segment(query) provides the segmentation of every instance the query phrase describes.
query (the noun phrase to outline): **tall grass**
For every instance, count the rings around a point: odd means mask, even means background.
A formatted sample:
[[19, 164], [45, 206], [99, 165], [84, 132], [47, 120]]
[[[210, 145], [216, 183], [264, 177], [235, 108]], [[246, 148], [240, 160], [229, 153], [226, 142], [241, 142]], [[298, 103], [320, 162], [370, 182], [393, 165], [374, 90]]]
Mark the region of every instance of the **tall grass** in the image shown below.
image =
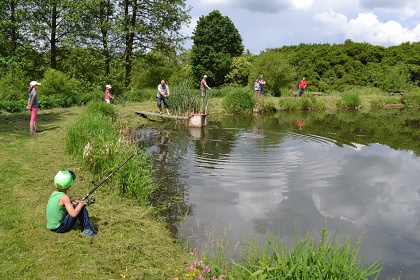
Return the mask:
[[113, 185], [117, 185], [120, 194], [134, 199], [144, 205], [149, 204], [149, 195], [158, 187], [152, 177], [153, 169], [150, 159], [145, 152], [142, 152], [135, 147], [134, 143], [120, 132], [125, 126], [114, 122], [115, 114], [113, 107], [105, 103], [90, 103], [85, 114], [79, 117], [78, 121], [74, 125], [70, 127], [66, 136], [66, 148], [68, 152], [84, 163], [87, 169], [99, 178], [103, 178], [107, 176], [133, 154], [136, 154], [113, 177]]
[[205, 110], [207, 102], [207, 96], [203, 100], [199, 90], [193, 90], [190, 83], [185, 80], [177, 86], [174, 86], [171, 90], [171, 94], [169, 100], [169, 104], [173, 114], [180, 115], [189, 115], [193, 113], [198, 113], [200, 112], [205, 113]]
[[[192, 244], [187, 236], [180, 237], [193, 257], [206, 265], [209, 269], [208, 273], [203, 274], [199, 267], [195, 267], [197, 272], [201, 273], [204, 278], [194, 278], [189, 274], [184, 274], [184, 278], [177, 279], [217, 279], [222, 275], [222, 279], [245, 279], [249, 280], [256, 279], [260, 280], [265, 279], [346, 279], [350, 280], [377, 279], [382, 271], [383, 265], [378, 261], [366, 266], [363, 257], [358, 256], [363, 239], [361, 234], [352, 245], [350, 235], [340, 244], [337, 234], [331, 235], [324, 226], [318, 238], [309, 232], [304, 238], [295, 237], [294, 245], [288, 246], [283, 243], [280, 238], [276, 239], [272, 236], [267, 235], [264, 244], [255, 239], [242, 240], [235, 244], [231, 244], [228, 239], [229, 230], [225, 229], [216, 236], [214, 228], [204, 231], [205, 240], [195, 240], [194, 244], [198, 247], [192, 248]], [[189, 236], [196, 239], [197, 235], [193, 230]], [[233, 254], [240, 254], [239, 258], [232, 259]], [[199, 225], [196, 230], [200, 230]], [[179, 275], [183, 273], [181, 269]]]
[[323, 227], [320, 239], [317, 243], [310, 233], [303, 239], [299, 241], [295, 238], [294, 246], [290, 249], [280, 241], [276, 241], [269, 236], [262, 250], [257, 246], [251, 245], [242, 264], [234, 262], [234, 268], [232, 269], [233, 279], [342, 279], [356, 280], [359, 279], [366, 279], [370, 277], [378, 278], [383, 266], [378, 261], [366, 267], [358, 255], [361, 244], [362, 236], [359, 236], [353, 246], [350, 242], [350, 236], [348, 235], [344, 243], [340, 244], [337, 240], [337, 235], [332, 236]]
[[310, 94], [305, 94], [301, 97], [284, 97], [279, 100], [280, 111], [281, 110], [287, 111], [304, 110], [324, 110], [326, 107], [325, 101], [324, 101], [323, 97], [315, 97], [314, 95]]

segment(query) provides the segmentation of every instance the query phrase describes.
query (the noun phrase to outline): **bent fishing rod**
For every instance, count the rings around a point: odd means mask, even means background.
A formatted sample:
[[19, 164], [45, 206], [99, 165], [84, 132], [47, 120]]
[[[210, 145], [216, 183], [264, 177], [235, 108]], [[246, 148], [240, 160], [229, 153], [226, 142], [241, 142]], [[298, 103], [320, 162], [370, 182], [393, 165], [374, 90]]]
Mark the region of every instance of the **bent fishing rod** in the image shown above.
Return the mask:
[[[142, 149], [143, 148], [140, 148], [128, 158], [120, 165], [114, 170], [102, 181], [86, 194], [81, 200], [82, 201], [86, 200], [90, 195], [104, 183], [115, 173], [122, 167]], [[96, 201], [93, 199], [87, 204], [92, 204]]]

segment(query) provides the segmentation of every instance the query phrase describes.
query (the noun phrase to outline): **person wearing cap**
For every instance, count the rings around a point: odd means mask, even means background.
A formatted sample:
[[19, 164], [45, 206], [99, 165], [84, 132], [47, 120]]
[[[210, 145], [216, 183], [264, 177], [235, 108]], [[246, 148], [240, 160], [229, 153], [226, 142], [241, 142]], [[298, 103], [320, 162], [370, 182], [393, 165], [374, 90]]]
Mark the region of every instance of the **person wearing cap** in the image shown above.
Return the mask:
[[48, 201], [46, 209], [47, 224], [47, 228], [56, 233], [64, 233], [70, 231], [78, 219], [83, 229], [82, 234], [88, 236], [93, 236], [96, 231], [90, 221], [88, 212], [86, 208], [86, 202], [81, 200], [71, 200], [67, 194], [68, 190], [76, 178], [75, 172], [68, 170], [61, 170], [54, 176], [54, 185], [56, 189], [51, 195]]
[[29, 96], [27, 105], [26, 109], [30, 111], [31, 111], [30, 125], [30, 129], [29, 131], [31, 135], [33, 135], [41, 131], [37, 128], [36, 122], [37, 120], [38, 104], [38, 100], [36, 90], [40, 84], [36, 81], [31, 81], [28, 88], [28, 92]]
[[111, 96], [110, 92], [111, 88], [111, 85], [106, 85], [105, 96], [105, 100], [109, 105], [110, 103], [110, 99], [115, 99]]
[[162, 107], [161, 103], [163, 100], [164, 105], [168, 115], [170, 115], [169, 110], [168, 100], [167, 99], [170, 95], [170, 91], [168, 86], [165, 81], [166, 80], [161, 80], [161, 82], [158, 86], [157, 101], [157, 107], [158, 107], [160, 111], [160, 115], [162, 115]]

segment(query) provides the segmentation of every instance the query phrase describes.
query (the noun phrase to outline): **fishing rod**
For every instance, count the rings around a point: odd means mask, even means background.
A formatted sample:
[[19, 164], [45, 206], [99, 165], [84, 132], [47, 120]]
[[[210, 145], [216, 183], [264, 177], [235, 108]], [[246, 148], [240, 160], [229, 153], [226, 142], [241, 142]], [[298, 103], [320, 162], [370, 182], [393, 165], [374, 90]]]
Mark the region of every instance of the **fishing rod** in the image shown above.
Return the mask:
[[[89, 196], [105, 182], [115, 173], [122, 167], [142, 149], [140, 148], [128, 158], [120, 165], [114, 170], [102, 181], [86, 194], [81, 200], [82, 201], [86, 200]], [[88, 204], [92, 204], [96, 202], [94, 201], [96, 200], [92, 199], [90, 200], [89, 200]]]

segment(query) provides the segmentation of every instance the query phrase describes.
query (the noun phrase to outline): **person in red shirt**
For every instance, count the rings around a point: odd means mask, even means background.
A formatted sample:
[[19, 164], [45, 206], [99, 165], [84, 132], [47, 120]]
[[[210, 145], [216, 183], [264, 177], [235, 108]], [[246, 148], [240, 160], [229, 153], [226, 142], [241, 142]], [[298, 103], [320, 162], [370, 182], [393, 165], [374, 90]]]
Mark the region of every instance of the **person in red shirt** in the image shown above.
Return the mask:
[[307, 85], [307, 83], [305, 77], [303, 77], [299, 84], [299, 96], [302, 96], [304, 92]]

